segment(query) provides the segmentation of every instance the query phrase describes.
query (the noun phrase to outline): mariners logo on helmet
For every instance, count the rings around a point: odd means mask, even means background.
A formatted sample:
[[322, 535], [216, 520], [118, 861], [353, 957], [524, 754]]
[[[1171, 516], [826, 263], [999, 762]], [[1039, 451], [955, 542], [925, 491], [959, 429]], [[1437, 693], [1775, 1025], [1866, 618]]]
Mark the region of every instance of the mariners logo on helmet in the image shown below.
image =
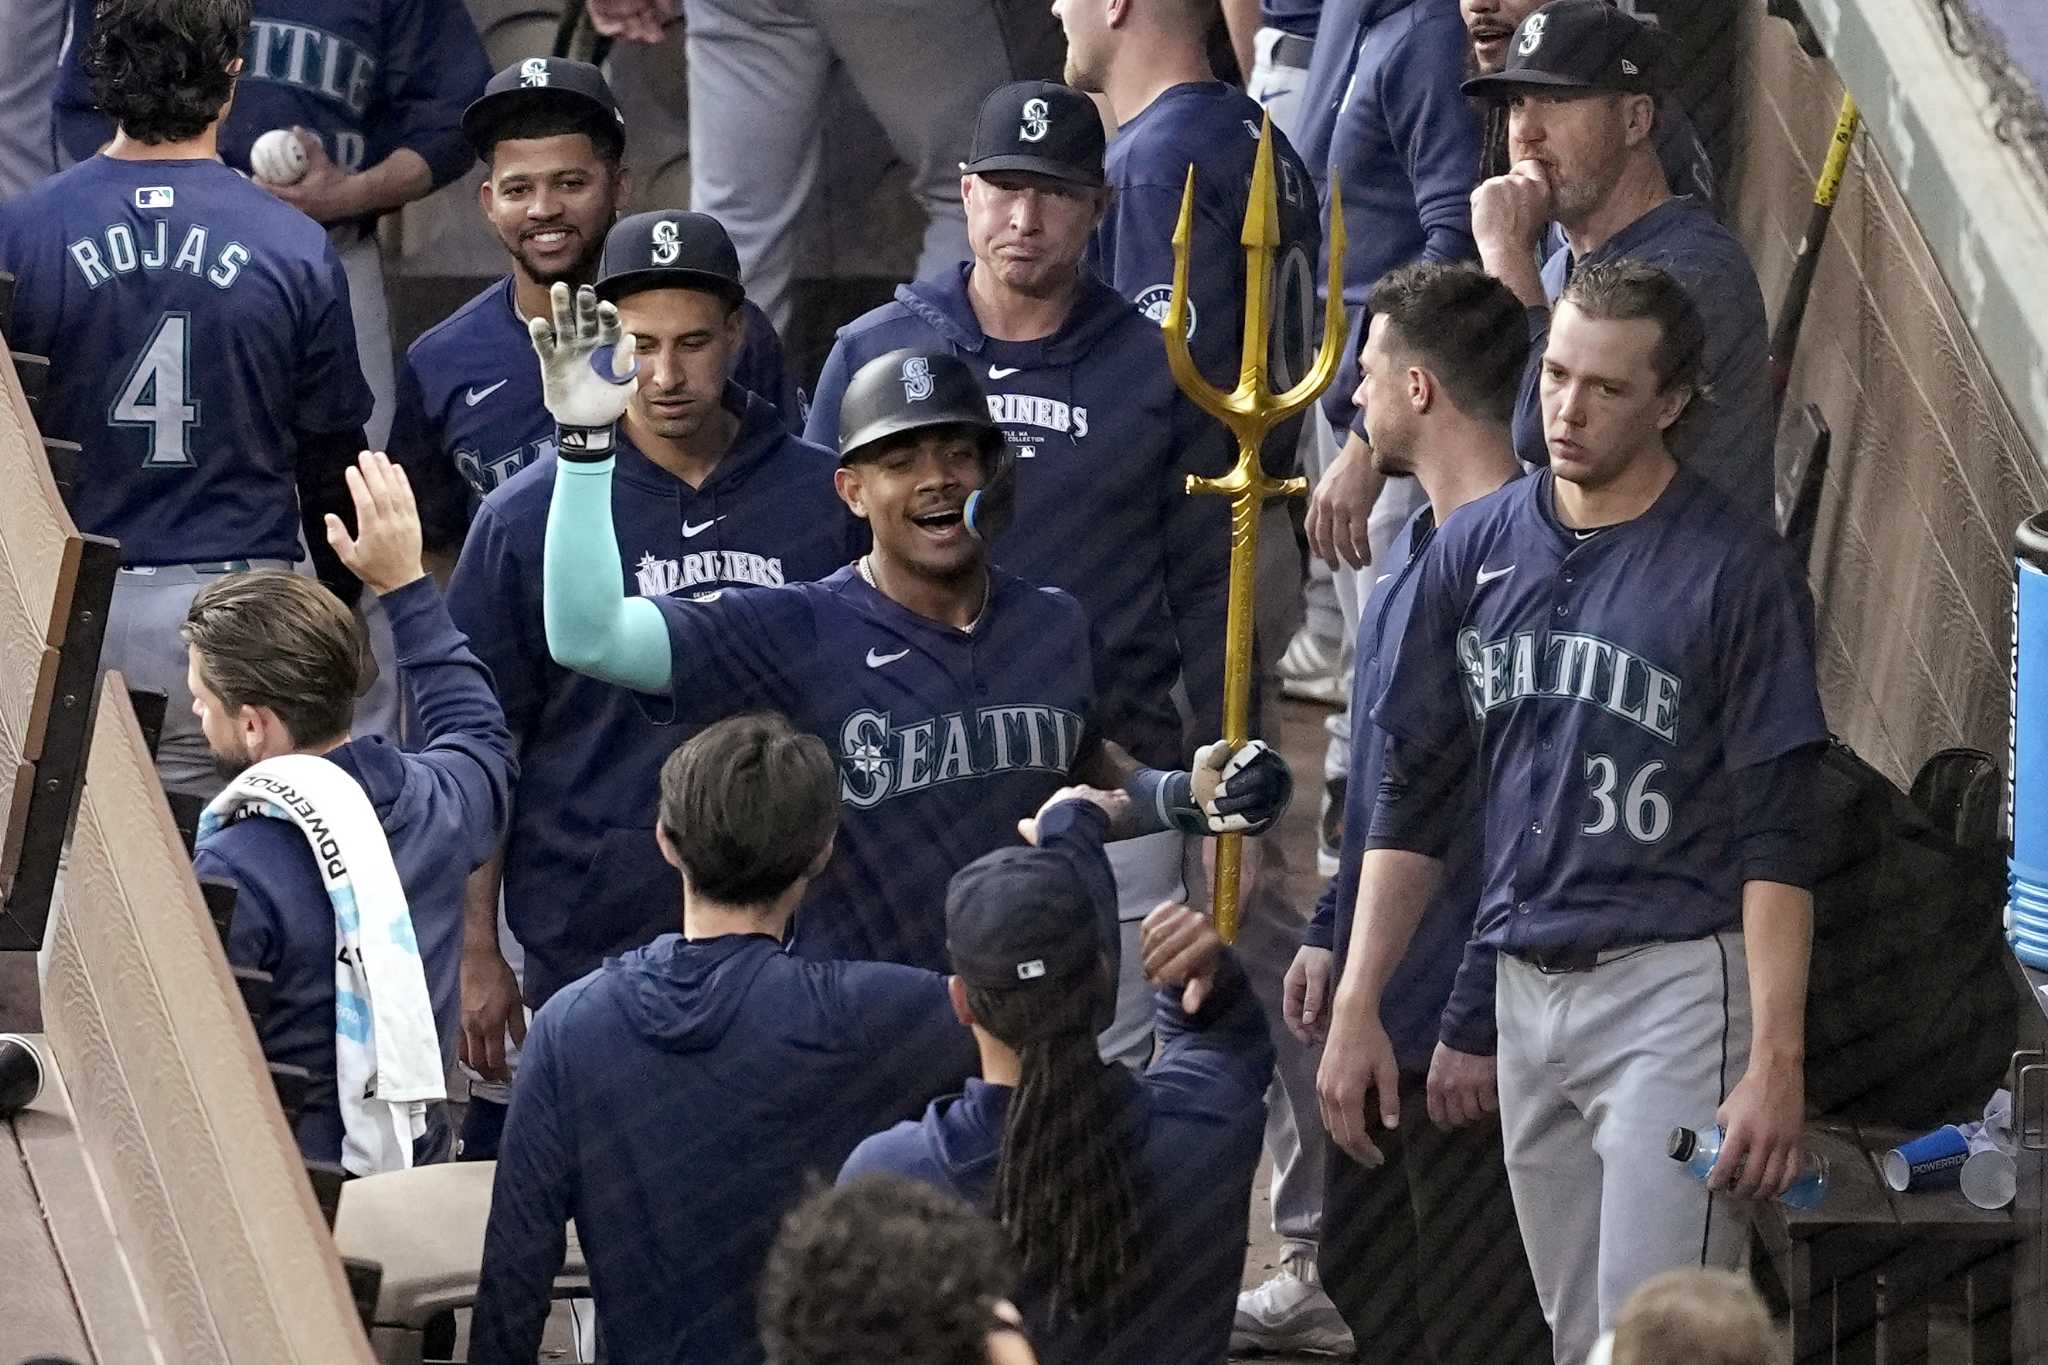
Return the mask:
[[1034, 143], [1041, 141], [1047, 136], [1050, 126], [1050, 112], [1046, 99], [1033, 97], [1022, 105], [1019, 136], [1022, 141]]
[[1525, 20], [1522, 28], [1523, 36], [1516, 49], [1517, 54], [1525, 57], [1532, 54], [1537, 50], [1543, 35], [1548, 16], [1540, 12], [1531, 15]]
[[934, 393], [934, 383], [928, 359], [922, 356], [915, 356], [904, 361], [901, 368], [901, 379], [906, 401], [919, 402], [927, 399]]
[[[1172, 300], [1172, 285], [1162, 283], [1147, 288], [1137, 295], [1134, 301], [1141, 312], [1154, 323], [1163, 326]], [[1187, 337], [1192, 340], [1197, 330], [1197, 314], [1191, 298], [1187, 306]]]
[[657, 265], [668, 265], [674, 263], [678, 257], [680, 249], [677, 226], [673, 221], [657, 221], [652, 228], [652, 262]]
[[531, 58], [522, 63], [520, 77], [522, 86], [531, 87], [547, 87], [551, 81], [546, 58]]

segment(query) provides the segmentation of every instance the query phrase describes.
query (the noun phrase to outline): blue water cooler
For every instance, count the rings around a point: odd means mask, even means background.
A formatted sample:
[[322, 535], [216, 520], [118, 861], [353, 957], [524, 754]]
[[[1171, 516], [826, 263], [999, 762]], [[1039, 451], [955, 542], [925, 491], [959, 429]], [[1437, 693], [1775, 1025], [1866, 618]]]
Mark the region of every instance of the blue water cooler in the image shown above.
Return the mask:
[[2041, 513], [2021, 524], [2015, 534], [2015, 581], [2011, 694], [2011, 852], [2006, 935], [2017, 958], [2031, 966], [2048, 971], [2048, 513]]

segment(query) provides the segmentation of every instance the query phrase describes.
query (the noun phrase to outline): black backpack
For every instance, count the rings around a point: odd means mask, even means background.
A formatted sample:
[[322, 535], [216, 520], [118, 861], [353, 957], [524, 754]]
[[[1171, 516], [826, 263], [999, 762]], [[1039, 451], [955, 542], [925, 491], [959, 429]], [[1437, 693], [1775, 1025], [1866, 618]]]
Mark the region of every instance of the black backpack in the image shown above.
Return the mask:
[[1922, 1128], [1977, 1115], [2004, 1078], [2016, 1042], [2017, 1010], [2008, 976], [2001, 917], [2006, 897], [2005, 847], [1999, 823], [2005, 786], [1996, 764], [1979, 750], [1946, 750], [1927, 761], [1908, 796], [1838, 740], [1831, 740], [1822, 764], [1815, 936], [1807, 1013], [1807, 1088], [1809, 1104], [1822, 1115]]

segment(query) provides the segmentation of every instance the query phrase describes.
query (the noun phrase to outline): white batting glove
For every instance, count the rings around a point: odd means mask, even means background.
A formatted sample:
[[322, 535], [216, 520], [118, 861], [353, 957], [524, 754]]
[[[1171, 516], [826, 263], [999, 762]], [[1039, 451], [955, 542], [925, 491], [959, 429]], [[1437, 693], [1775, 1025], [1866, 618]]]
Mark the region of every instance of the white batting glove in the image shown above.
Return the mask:
[[582, 286], [572, 295], [568, 285], [557, 282], [550, 289], [552, 320], [535, 317], [528, 322], [529, 337], [541, 363], [545, 406], [558, 424], [558, 458], [578, 462], [592, 462], [611, 457], [615, 425], [628, 408], [638, 370], [632, 334], [624, 330], [615, 305], [599, 301], [591, 286]]
[[1291, 770], [1281, 755], [1261, 740], [1252, 740], [1234, 750], [1223, 740], [1199, 748], [1190, 774], [1191, 796], [1208, 833], [1263, 833], [1278, 821], [1290, 802], [1293, 790]]

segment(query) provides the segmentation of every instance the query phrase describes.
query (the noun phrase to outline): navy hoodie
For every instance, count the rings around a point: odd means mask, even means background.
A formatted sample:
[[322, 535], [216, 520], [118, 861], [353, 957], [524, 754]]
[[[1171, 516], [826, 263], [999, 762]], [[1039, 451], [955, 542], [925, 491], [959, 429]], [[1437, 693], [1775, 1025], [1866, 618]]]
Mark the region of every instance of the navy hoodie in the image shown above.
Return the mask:
[[1357, 355], [1364, 337], [1365, 303], [1371, 287], [1387, 270], [1413, 261], [1474, 259], [1478, 255], [1471, 228], [1470, 200], [1480, 161], [1482, 124], [1460, 87], [1466, 75], [1468, 42], [1457, 0], [1333, 0], [1324, 11], [1303, 95], [1296, 145], [1328, 198], [1328, 177], [1338, 175], [1349, 246], [1344, 267], [1343, 297], [1351, 329], [1345, 363], [1323, 400], [1325, 411], [1340, 429], [1351, 421]]
[[[542, 554], [557, 462], [549, 455], [511, 479], [483, 502], [450, 584], [450, 609], [494, 677], [523, 766], [505, 846], [504, 903], [508, 925], [526, 953], [525, 996], [535, 1006], [615, 952], [647, 943], [672, 924], [681, 882], [659, 853], [653, 832], [661, 763], [696, 727], [651, 722], [631, 692], [560, 667], [548, 654], [542, 608]], [[865, 532], [833, 489], [834, 457], [786, 433], [774, 407], [730, 383], [724, 401], [741, 422], [729, 450], [699, 488], [693, 488], [639, 453], [621, 431], [613, 489], [613, 513], [626, 591], [646, 597], [699, 596], [728, 587], [816, 580], [845, 565], [865, 549]]]
[[1017, 512], [1014, 524], [991, 548], [994, 562], [1029, 581], [1063, 589], [1080, 602], [1101, 645], [1096, 712], [1102, 733], [1151, 767], [1183, 767], [1188, 749], [1169, 693], [1184, 672], [1199, 737], [1220, 734], [1224, 621], [1228, 588], [1229, 524], [1226, 500], [1186, 494], [1186, 473], [1218, 474], [1233, 458], [1225, 429], [1184, 399], [1171, 377], [1159, 328], [1109, 286], [1087, 273], [1067, 322], [1048, 338], [1008, 342], [985, 336], [966, 295], [970, 265], [898, 288], [895, 300], [842, 328], [819, 381], [805, 435], [820, 444], [836, 448], [840, 400], [850, 377], [867, 361], [899, 347], [943, 348], [961, 357], [982, 374], [991, 413], [1016, 456]]
[[[1112, 1322], [1089, 1317], [1049, 1322], [1039, 1293], [1027, 1284], [1019, 1301], [1045, 1365], [1201, 1365], [1225, 1361], [1242, 1270], [1250, 1194], [1263, 1140], [1264, 1100], [1274, 1056], [1265, 1017], [1232, 953], [1225, 952], [1213, 993], [1195, 1017], [1181, 1011], [1179, 990], [1157, 992], [1154, 1009], [1160, 1052], [1140, 1078], [1114, 1067], [1113, 1078], [1126, 1092], [1120, 1141], [1133, 1157], [1139, 1259], [1127, 1284], [1126, 1312]], [[919, 1121], [900, 1123], [860, 1144], [839, 1174], [842, 1183], [864, 1173], [884, 1171], [917, 1178], [992, 1213], [1003, 1126], [1012, 1088], [971, 1079], [962, 1093], [933, 1102]]]
[[[426, 738], [418, 753], [404, 753], [379, 736], [352, 740], [323, 755], [362, 786], [378, 816], [407, 898], [431, 997], [444, 1064], [452, 1066], [459, 1027], [464, 880], [493, 852], [506, 821], [516, 767], [511, 741], [487, 673], [451, 622], [435, 585], [424, 577], [381, 598], [391, 622], [400, 671]], [[267, 1061], [306, 1067], [313, 1080], [296, 1129], [306, 1159], [338, 1162], [344, 1132], [335, 1090], [334, 911], [305, 836], [291, 821], [247, 817], [221, 829], [194, 853], [195, 874], [229, 880], [239, 888], [227, 944], [229, 961], [273, 974], [273, 995], [257, 1030]]]
[[812, 961], [790, 955], [770, 936], [734, 935], [691, 941], [671, 933], [566, 987], [538, 1014], [527, 1038], [500, 1149], [471, 1330], [469, 1360], [477, 1365], [531, 1365], [537, 1357], [570, 1221], [575, 1221], [613, 1365], [746, 1365], [763, 1359], [756, 1328], [754, 1286], [781, 1218], [805, 1194], [809, 1176], [828, 1179], [862, 1138], [962, 1081], [976, 1063], [972, 1035], [953, 1017], [943, 976], [894, 964]]

